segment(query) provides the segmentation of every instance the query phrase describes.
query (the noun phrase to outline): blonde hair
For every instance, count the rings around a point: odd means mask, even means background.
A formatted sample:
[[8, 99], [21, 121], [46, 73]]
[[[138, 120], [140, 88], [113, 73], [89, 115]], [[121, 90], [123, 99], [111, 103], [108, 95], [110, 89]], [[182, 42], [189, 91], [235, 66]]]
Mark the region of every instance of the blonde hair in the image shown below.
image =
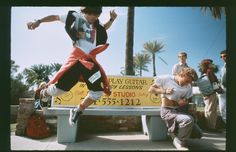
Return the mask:
[[182, 77], [186, 76], [190, 76], [188, 77], [192, 78], [193, 81], [196, 81], [198, 78], [198, 76], [195, 70], [191, 68], [188, 67], [184, 68], [177, 74]]

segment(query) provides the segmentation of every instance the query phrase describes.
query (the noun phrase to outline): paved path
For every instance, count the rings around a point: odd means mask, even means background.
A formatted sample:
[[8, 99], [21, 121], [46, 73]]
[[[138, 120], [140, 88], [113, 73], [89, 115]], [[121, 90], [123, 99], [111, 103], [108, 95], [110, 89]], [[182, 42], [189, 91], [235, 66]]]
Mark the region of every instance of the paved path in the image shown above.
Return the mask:
[[[80, 134], [76, 143], [62, 143], [64, 144], [57, 143], [56, 134], [48, 138], [37, 140], [33, 140], [27, 137], [17, 136], [12, 131], [11, 136], [11, 150], [152, 150], [150, 151], [157, 150], [176, 150], [172, 143], [171, 139], [164, 141], [149, 141], [147, 136], [143, 135], [142, 132], [127, 132], [93, 133], [88, 133]], [[188, 148], [191, 150], [225, 150], [226, 140], [225, 133], [208, 133], [204, 132], [202, 139], [193, 139], [188, 141]]]

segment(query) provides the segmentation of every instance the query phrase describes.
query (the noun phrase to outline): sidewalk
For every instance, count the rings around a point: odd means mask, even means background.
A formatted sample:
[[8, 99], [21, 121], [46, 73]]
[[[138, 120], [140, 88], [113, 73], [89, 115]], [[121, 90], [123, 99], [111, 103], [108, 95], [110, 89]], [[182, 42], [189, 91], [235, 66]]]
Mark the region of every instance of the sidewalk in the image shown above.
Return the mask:
[[[34, 140], [27, 137], [16, 136], [14, 132], [11, 132], [11, 150], [142, 150], [155, 151], [160, 150], [158, 151], [171, 150], [176, 150], [172, 144], [172, 140], [168, 139], [165, 141], [149, 141], [147, 136], [142, 134], [142, 132], [118, 132], [100, 133], [94, 132], [96, 133], [86, 133], [80, 134], [76, 143], [57, 143], [56, 134], [48, 138], [38, 140]], [[225, 146], [226, 144], [226, 133], [208, 133], [204, 132], [202, 139], [192, 139], [188, 141], [188, 146], [189, 150], [226, 150]]]

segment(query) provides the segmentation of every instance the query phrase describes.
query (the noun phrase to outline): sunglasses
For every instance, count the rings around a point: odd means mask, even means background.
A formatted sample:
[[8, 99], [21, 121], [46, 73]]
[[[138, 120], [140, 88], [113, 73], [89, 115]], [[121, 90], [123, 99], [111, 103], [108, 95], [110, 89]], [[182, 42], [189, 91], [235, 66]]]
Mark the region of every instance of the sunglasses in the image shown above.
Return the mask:
[[221, 55], [220, 58], [226, 57], [228, 55]]

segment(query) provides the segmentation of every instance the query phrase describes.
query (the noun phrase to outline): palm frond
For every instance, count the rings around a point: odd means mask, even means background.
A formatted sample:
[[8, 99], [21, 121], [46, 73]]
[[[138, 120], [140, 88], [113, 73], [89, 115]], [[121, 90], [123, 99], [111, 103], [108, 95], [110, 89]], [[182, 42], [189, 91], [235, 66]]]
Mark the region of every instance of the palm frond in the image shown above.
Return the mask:
[[149, 41], [143, 44], [143, 48], [148, 52], [152, 54], [154, 54], [158, 52], [165, 46], [162, 41], [160, 42], [159, 42], [156, 40], [152, 41], [153, 42]]
[[223, 14], [227, 13], [225, 11], [225, 7], [201, 7], [201, 10], [205, 13], [207, 14], [208, 10], [211, 12], [212, 16], [216, 19], [221, 19], [222, 14]]
[[151, 61], [151, 59], [150, 55], [145, 52], [141, 52], [143, 53], [136, 53], [134, 57], [133, 58], [133, 64], [134, 64], [133, 66], [135, 70], [135, 73], [139, 73], [140, 77], [142, 74], [142, 70], [147, 71], [148, 71], [147, 67], [147, 63], [148, 65]]
[[168, 64], [164, 59], [159, 56], [157, 57], [162, 60], [167, 66]]

